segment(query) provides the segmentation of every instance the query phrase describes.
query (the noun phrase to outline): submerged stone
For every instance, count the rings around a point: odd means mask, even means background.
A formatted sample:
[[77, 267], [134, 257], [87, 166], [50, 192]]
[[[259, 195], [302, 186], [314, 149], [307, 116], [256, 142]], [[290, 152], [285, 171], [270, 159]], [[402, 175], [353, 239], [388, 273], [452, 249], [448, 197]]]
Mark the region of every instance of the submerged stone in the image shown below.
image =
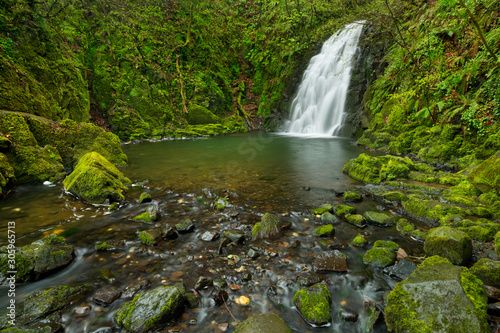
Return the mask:
[[358, 234], [353, 240], [351, 244], [354, 246], [360, 247], [364, 247], [368, 242], [368, 241], [364, 235]]
[[272, 238], [278, 236], [280, 233], [281, 222], [278, 216], [270, 213], [265, 213], [261, 220], [261, 222], [257, 222], [254, 227], [252, 231], [252, 240], [267, 238]]
[[162, 237], [166, 239], [174, 239], [179, 237], [179, 234], [177, 230], [173, 227], [168, 224], [163, 224], [165, 225], [162, 225], [160, 229], [161, 229]]
[[329, 212], [326, 212], [321, 215], [321, 220], [327, 222], [339, 222], [339, 219], [333, 214]]
[[481, 281], [474, 277], [466, 268], [453, 265], [442, 259], [436, 260], [436, 257], [431, 257], [425, 261], [410, 277], [396, 285], [389, 295], [385, 315], [386, 323], [389, 330], [399, 332], [490, 332], [486, 317], [486, 306], [487, 298]]
[[335, 234], [335, 230], [333, 226], [334, 225], [323, 225], [313, 230], [313, 235], [317, 237], [329, 237], [334, 235]]
[[335, 208], [335, 213], [339, 216], [341, 217], [347, 214], [356, 214], [356, 208], [346, 205], [336, 205]]
[[138, 202], [141, 203], [148, 203], [152, 201], [152, 198], [150, 194], [146, 192], [142, 192], [144, 193], [141, 193]]
[[141, 213], [134, 217], [134, 220], [141, 221], [147, 223], [151, 223], [157, 221], [160, 215], [158, 204], [155, 201], [153, 204], [149, 205], [143, 213]]
[[117, 240], [109, 239], [111, 240], [101, 241], [97, 242], [95, 246], [95, 250], [100, 251], [107, 251], [116, 250], [123, 246], [125, 241], [121, 240]]
[[327, 272], [332, 271], [339, 272], [343, 272], [347, 271], [347, 256], [338, 250], [334, 250], [332, 251], [328, 251], [321, 253], [314, 259], [313, 264], [313, 271], [318, 272]]
[[280, 317], [273, 313], [254, 315], [248, 318], [237, 326], [234, 333], [255, 333], [259, 332], [286, 333], [292, 333], [292, 331], [284, 321]]
[[492, 286], [496, 288], [500, 288], [500, 261], [495, 261], [488, 258], [482, 258], [472, 266], [469, 270], [473, 274], [481, 280], [482, 280], [485, 285]]
[[369, 223], [381, 226], [392, 226], [396, 224], [396, 220], [395, 218], [384, 213], [381, 213], [372, 211], [368, 211], [363, 214], [365, 218]]
[[176, 284], [175, 286], [171, 286], [159, 287], [135, 296], [133, 300], [123, 305], [114, 313], [113, 318], [119, 326], [131, 332], [149, 332], [157, 330], [170, 321], [177, 318], [182, 312], [186, 301], [183, 288], [178, 288]]
[[329, 291], [325, 284], [321, 283], [318, 283], [298, 291], [293, 298], [293, 302], [304, 319], [310, 324], [316, 326], [326, 326], [331, 320], [330, 306], [331, 300], [331, 296]]
[[464, 232], [446, 226], [432, 229], [429, 232], [424, 245], [424, 250], [428, 256], [438, 255], [449, 260], [456, 265], [464, 265], [468, 263], [472, 254], [472, 242], [470, 237]]
[[175, 225], [176, 230], [180, 233], [186, 233], [192, 231], [195, 227], [191, 219], [184, 219]]
[[124, 196], [123, 192], [127, 189], [125, 185], [130, 184], [130, 180], [123, 175], [116, 167], [99, 154], [95, 152], [91, 152], [84, 155], [79, 161], [74, 170], [69, 176], [64, 179], [63, 183], [66, 190], [76, 195], [82, 199], [90, 203], [101, 204], [109, 202], [120, 201], [124, 200]]

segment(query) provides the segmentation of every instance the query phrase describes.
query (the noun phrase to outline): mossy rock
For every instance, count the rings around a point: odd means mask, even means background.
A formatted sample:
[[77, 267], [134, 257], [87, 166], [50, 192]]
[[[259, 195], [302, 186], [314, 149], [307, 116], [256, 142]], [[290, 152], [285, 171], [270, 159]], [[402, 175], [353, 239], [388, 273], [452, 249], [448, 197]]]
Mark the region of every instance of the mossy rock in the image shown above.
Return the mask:
[[498, 232], [495, 236], [494, 241], [495, 251], [498, 257], [499, 256], [500, 258], [500, 232]]
[[180, 233], [184, 233], [192, 231], [195, 227], [191, 219], [184, 219], [179, 222], [180, 223], [175, 224], [175, 229]]
[[329, 237], [334, 235], [335, 234], [335, 230], [333, 226], [334, 225], [323, 225], [313, 230], [313, 235], [317, 237]]
[[473, 239], [478, 240], [484, 242], [489, 242], [493, 241], [496, 233], [500, 231], [500, 224], [482, 218], [474, 221], [467, 219], [462, 220], [454, 224], [458, 230], [465, 232]]
[[339, 222], [339, 219], [333, 214], [329, 212], [324, 212], [321, 216], [321, 220], [327, 222]]
[[142, 244], [150, 246], [156, 245], [162, 238], [162, 234], [160, 229], [159, 228], [155, 228], [153, 229], [145, 230], [140, 232], [139, 237], [140, 240]]
[[217, 116], [204, 107], [198, 105], [194, 105], [189, 108], [187, 118], [188, 123], [191, 125], [216, 124], [221, 123], [221, 119]]
[[438, 255], [445, 258], [449, 259], [452, 264], [459, 265], [464, 265], [468, 263], [472, 254], [472, 242], [470, 237], [465, 233], [447, 226], [431, 229], [429, 232], [424, 245], [424, 250], [428, 256]]
[[389, 155], [376, 157], [372, 157], [366, 154], [361, 154], [355, 159], [349, 160], [344, 166], [343, 171], [355, 179], [367, 183], [377, 184], [385, 180], [405, 179], [408, 178], [409, 173], [414, 164], [409, 158], [403, 158]]
[[423, 241], [426, 239], [427, 235], [428, 234], [418, 229], [406, 219], [399, 219], [396, 226], [396, 230], [402, 234], [402, 235], [411, 237], [418, 240]]
[[14, 170], [10, 164], [9, 163], [7, 158], [4, 154], [0, 153], [0, 194], [5, 193], [5, 189], [9, 186], [14, 178], [15, 174], [14, 175]]
[[344, 202], [358, 202], [362, 201], [362, 197], [360, 194], [350, 191], [348, 191], [344, 193]]
[[152, 223], [158, 220], [160, 214], [158, 205], [155, 202], [147, 207], [145, 211], [141, 213], [134, 217], [134, 220], [139, 221], [141, 221], [147, 223]]
[[5, 151], [9, 149], [11, 147], [12, 143], [11, 139], [8, 138], [8, 137], [0, 135], [0, 151]]
[[114, 313], [113, 318], [119, 326], [130, 332], [149, 332], [157, 330], [169, 322], [177, 318], [182, 312], [186, 303], [183, 289], [176, 286], [161, 286], [143, 293], [135, 296], [133, 300], [124, 304]]
[[311, 212], [315, 215], [321, 215], [327, 212], [331, 212], [332, 210], [332, 205], [330, 204], [323, 204], [321, 207], [317, 208], [311, 209]]
[[233, 333], [254, 333], [261, 332], [284, 333], [292, 333], [292, 331], [284, 321], [280, 317], [273, 313], [269, 313], [265, 314], [254, 315], [248, 318], [238, 325]]
[[13, 113], [3, 114], [0, 113], [0, 134], [9, 134], [12, 139], [12, 143], [21, 146], [37, 146], [38, 144], [33, 134], [30, 130], [28, 125], [24, 117], [18, 114]]
[[396, 224], [396, 219], [392, 216], [390, 216], [384, 213], [370, 211], [366, 211], [363, 215], [365, 218], [369, 223], [381, 226], [392, 226]]
[[470, 213], [468, 210], [458, 206], [426, 199], [421, 196], [416, 194], [409, 195], [409, 200], [402, 203], [405, 213], [417, 220], [425, 223], [431, 226], [436, 226], [440, 224], [452, 223], [462, 219]]
[[331, 296], [329, 291], [325, 284], [321, 283], [316, 284], [300, 290], [294, 295], [293, 302], [304, 319], [310, 324], [316, 326], [324, 326], [329, 324], [331, 320], [330, 306], [331, 300]]
[[142, 192], [144, 193], [141, 193], [139, 199], [138, 198], [138, 203], [148, 203], [152, 201], [152, 198], [150, 194], [146, 192]]
[[450, 264], [441, 258], [436, 261], [434, 256], [425, 261], [410, 277], [396, 284], [395, 288], [389, 293], [385, 315], [386, 323], [389, 330], [399, 332], [486, 332], [490, 331], [486, 317], [487, 297], [482, 282], [469, 272], [466, 268]]
[[356, 214], [347, 214], [344, 216], [347, 222], [356, 226], [359, 228], [364, 228], [366, 225], [366, 219], [362, 216], [364, 215]]
[[252, 231], [252, 240], [267, 238], [272, 238], [277, 236], [280, 234], [281, 224], [279, 217], [273, 214], [269, 213], [265, 213], [261, 220], [261, 222], [257, 222], [254, 227]]
[[482, 258], [472, 266], [469, 270], [473, 274], [482, 281], [486, 285], [492, 286], [496, 288], [500, 288], [500, 261], [495, 261], [488, 258]]
[[482, 163], [469, 173], [467, 180], [471, 182], [474, 186], [484, 193], [489, 192], [493, 190], [500, 192], [500, 151], [490, 157]]
[[367, 238], [363, 235], [361, 234], [359, 234], [352, 240], [351, 245], [358, 247], [364, 247], [368, 242]]
[[341, 217], [347, 214], [356, 214], [356, 208], [346, 205], [336, 205], [335, 208], [335, 213], [339, 216]]
[[371, 266], [381, 268], [391, 265], [395, 262], [396, 258], [396, 253], [394, 249], [387, 247], [374, 247], [366, 252], [363, 256], [363, 264]]
[[390, 191], [383, 193], [382, 198], [388, 201], [394, 201], [400, 203], [401, 203], [408, 200], [408, 196], [398, 191]]
[[98, 241], [95, 245], [95, 250], [98, 251], [109, 251], [116, 250], [123, 246], [125, 241], [121, 240], [116, 240], [110, 239], [112, 240]]
[[38, 184], [48, 180], [52, 181], [64, 177], [64, 168], [61, 157], [58, 151], [55, 147], [48, 145], [44, 147], [32, 146], [17, 146], [13, 149], [14, 153], [11, 159], [15, 174], [17, 184]]
[[126, 190], [126, 185], [131, 183], [129, 179], [124, 176], [117, 168], [97, 152], [92, 152], [84, 155], [80, 160], [74, 170], [63, 182], [66, 190], [76, 195], [82, 199], [90, 203], [99, 204], [124, 200], [124, 196], [123, 192]]

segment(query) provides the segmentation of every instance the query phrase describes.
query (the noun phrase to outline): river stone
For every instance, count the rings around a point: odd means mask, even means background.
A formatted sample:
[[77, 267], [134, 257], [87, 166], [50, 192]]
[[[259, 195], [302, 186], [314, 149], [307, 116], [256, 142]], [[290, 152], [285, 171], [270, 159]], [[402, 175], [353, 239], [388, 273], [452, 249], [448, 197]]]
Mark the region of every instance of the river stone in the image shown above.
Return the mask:
[[484, 284], [490, 286], [497, 288], [500, 288], [500, 261], [494, 261], [488, 258], [482, 258], [477, 262], [470, 268], [470, 272], [483, 281]]
[[139, 198], [138, 203], [142, 204], [143, 203], [147, 203], [152, 202], [152, 198], [150, 194], [146, 192], [142, 192], [144, 193], [141, 193]]
[[150, 285], [150, 281], [146, 279], [139, 281], [135, 281], [131, 283], [127, 286], [122, 294], [122, 296], [126, 299], [132, 299], [140, 290], [144, 289]]
[[252, 231], [252, 240], [267, 238], [272, 238], [278, 236], [280, 233], [280, 228], [281, 222], [278, 216], [270, 213], [265, 213], [262, 218], [261, 221], [256, 223]]
[[328, 251], [321, 253], [314, 259], [313, 264], [313, 271], [318, 272], [329, 272], [327, 271], [343, 272], [347, 271], [347, 259], [346, 255], [342, 253], [338, 250], [334, 250], [332, 251]]
[[224, 232], [225, 237], [232, 241], [232, 242], [239, 243], [243, 243], [245, 239], [245, 235], [243, 233], [232, 230], [231, 230]]
[[6, 272], [16, 270], [16, 282], [27, 282], [37, 280], [48, 274], [68, 265], [74, 259], [75, 255], [74, 247], [67, 244], [64, 238], [54, 234], [25, 246], [15, 248], [15, 269], [11, 269], [8, 264], [8, 250], [7, 246], [0, 248], [0, 284], [5, 284], [6, 280], [9, 276]]
[[367, 238], [363, 235], [362, 234], [358, 234], [353, 240], [351, 244], [352, 245], [358, 247], [364, 247], [368, 242]]
[[365, 218], [369, 223], [381, 226], [392, 226], [396, 224], [396, 220], [393, 217], [383, 213], [370, 211], [366, 211], [363, 215]]
[[197, 281], [194, 288], [196, 290], [200, 290], [205, 289], [213, 285], [213, 279], [209, 277], [204, 276], [200, 276]]
[[147, 207], [145, 211], [134, 217], [134, 220], [141, 221], [147, 223], [152, 223], [158, 220], [160, 214], [158, 204], [155, 202], [153, 203]]
[[353, 203], [362, 201], [362, 197], [360, 194], [350, 191], [348, 191], [344, 193], [344, 202], [349, 203]]
[[335, 211], [336, 215], [341, 217], [347, 214], [356, 214], [356, 208], [346, 205], [336, 205], [335, 207]]
[[364, 254], [363, 259], [364, 264], [375, 267], [382, 268], [391, 265], [395, 262], [396, 258], [396, 252], [399, 248], [398, 244], [391, 241], [381, 241], [379, 240], [375, 242], [373, 249], [369, 250]]
[[175, 227], [179, 233], [186, 233], [192, 231], [194, 228], [195, 227], [191, 219], [184, 219], [175, 225]]
[[138, 333], [149, 332], [157, 330], [170, 321], [176, 318], [181, 313], [186, 302], [184, 295], [184, 290], [176, 285], [174, 286], [162, 286], [135, 296], [133, 300], [124, 304], [114, 313], [113, 317], [119, 326], [130, 332]]
[[329, 212], [326, 212], [321, 215], [321, 220], [323, 221], [332, 223], [333, 222], [339, 222], [339, 219], [333, 214]]
[[345, 216], [344, 216], [347, 222], [356, 226], [359, 228], [364, 228], [366, 225], [366, 220], [362, 215], [358, 214], [345, 214]]
[[321, 283], [318, 283], [298, 291], [293, 298], [293, 302], [304, 319], [310, 324], [314, 326], [323, 326], [328, 325], [331, 320], [331, 314], [330, 310], [331, 296], [329, 291], [325, 284]]
[[220, 236], [220, 234], [216, 231], [205, 231], [201, 236], [201, 238], [203, 241], [210, 242], [215, 240], [219, 238]]
[[335, 234], [335, 230], [333, 226], [334, 225], [327, 224], [329, 225], [323, 225], [313, 230], [313, 235], [317, 237], [329, 237], [334, 235]]
[[160, 227], [162, 235], [163, 238], [168, 239], [174, 239], [179, 237], [179, 234], [177, 230], [173, 227], [168, 224], [165, 224]]
[[386, 268], [384, 269], [384, 273], [387, 274], [394, 279], [401, 281], [407, 278], [417, 269], [417, 265], [416, 265], [412, 262], [409, 260], [403, 259], [394, 265]]
[[96, 303], [100, 305], [107, 306], [114, 302], [116, 300], [121, 297], [122, 293], [121, 290], [117, 289], [113, 289], [109, 287], [105, 287], [100, 289], [95, 292], [91, 299]]
[[151, 246], [155, 245], [162, 239], [162, 235], [160, 230], [159, 228], [156, 228], [147, 230], [142, 231], [139, 235], [139, 238], [142, 244]]
[[119, 240], [109, 239], [110, 240], [101, 241], [97, 242], [95, 246], [95, 250], [100, 251], [109, 251], [116, 250], [123, 246], [124, 245], [124, 241], [123, 240]]
[[284, 321], [280, 317], [273, 313], [254, 315], [248, 318], [237, 326], [234, 332], [235, 333], [292, 333], [292, 331]]
[[97, 152], [90, 152], [81, 157], [72, 173], [64, 179], [63, 184], [66, 190], [70, 192], [89, 203], [102, 204], [109, 202], [121, 201], [125, 199], [123, 193], [126, 189], [126, 185], [131, 184], [130, 180], [126, 177], [110, 162]]
[[385, 313], [386, 323], [389, 331], [404, 332], [490, 332], [486, 318], [486, 307], [487, 299], [482, 282], [469, 272], [466, 268], [453, 265], [445, 259], [438, 257], [432, 257], [425, 260], [415, 272], [407, 279], [396, 284], [395, 288], [390, 292]]
[[498, 257], [499, 256], [500, 258], [500, 230], [495, 236], [494, 241], [495, 247], [495, 251]]
[[454, 265], [464, 265], [468, 263], [472, 254], [472, 242], [470, 237], [464, 232], [446, 226], [432, 229], [429, 232], [424, 245], [424, 251], [429, 256], [437, 255], [449, 259]]
[[500, 191], [500, 150], [482, 163], [473, 169], [468, 175], [467, 180], [473, 184], [477, 188], [482, 192], [485, 193], [489, 192], [493, 190]]
[[323, 204], [321, 207], [315, 208], [310, 211], [315, 215], [320, 215], [326, 212], [328, 212], [332, 211], [332, 205], [330, 204]]

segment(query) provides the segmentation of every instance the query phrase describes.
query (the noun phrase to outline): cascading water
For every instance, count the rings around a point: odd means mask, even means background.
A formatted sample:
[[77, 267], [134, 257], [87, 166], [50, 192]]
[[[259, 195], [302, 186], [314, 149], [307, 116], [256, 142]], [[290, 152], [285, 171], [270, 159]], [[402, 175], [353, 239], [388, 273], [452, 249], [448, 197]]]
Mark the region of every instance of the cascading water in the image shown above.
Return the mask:
[[350, 79], [352, 65], [358, 42], [364, 22], [353, 22], [332, 36], [325, 42], [320, 53], [311, 59], [305, 72], [296, 97], [292, 102], [290, 120], [285, 123], [284, 129], [287, 134], [300, 134], [320, 136], [336, 136], [342, 126], [344, 115], [344, 106]]

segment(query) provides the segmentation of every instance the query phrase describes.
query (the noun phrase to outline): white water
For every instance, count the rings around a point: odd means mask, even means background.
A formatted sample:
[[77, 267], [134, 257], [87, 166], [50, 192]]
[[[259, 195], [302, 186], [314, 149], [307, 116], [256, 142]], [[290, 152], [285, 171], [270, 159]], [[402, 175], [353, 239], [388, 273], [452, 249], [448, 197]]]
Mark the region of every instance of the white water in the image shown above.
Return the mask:
[[287, 134], [323, 136], [336, 136], [342, 126], [344, 115], [344, 106], [350, 80], [351, 70], [359, 38], [364, 22], [356, 22], [348, 25], [342, 30], [330, 37], [324, 44], [320, 53], [311, 59], [305, 72], [296, 97], [292, 102], [290, 118], [284, 125], [284, 129]]

